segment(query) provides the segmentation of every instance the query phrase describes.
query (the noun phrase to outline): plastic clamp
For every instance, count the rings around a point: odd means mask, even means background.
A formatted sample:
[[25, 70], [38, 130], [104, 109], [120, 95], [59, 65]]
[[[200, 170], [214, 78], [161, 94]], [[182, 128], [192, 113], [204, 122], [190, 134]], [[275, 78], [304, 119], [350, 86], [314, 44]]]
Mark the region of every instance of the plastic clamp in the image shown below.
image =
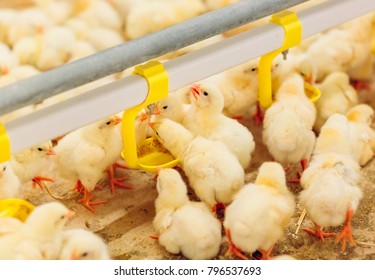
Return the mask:
[[179, 162], [179, 160], [174, 158], [166, 149], [161, 149], [161, 144], [153, 137], [148, 138], [137, 147], [134, 127], [136, 116], [141, 110], [158, 101], [167, 97], [169, 88], [168, 83], [168, 76], [163, 66], [163, 64], [157, 61], [150, 61], [143, 65], [136, 66], [133, 73], [143, 77], [147, 80], [149, 88], [148, 94], [145, 100], [140, 104], [125, 111], [122, 118], [122, 132], [124, 148], [121, 154], [129, 168], [142, 169], [149, 172], [157, 172], [157, 168], [166, 168], [176, 166]]
[[0, 123], [0, 163], [5, 162], [10, 160], [11, 156], [11, 148], [10, 141], [8, 135], [4, 126]]

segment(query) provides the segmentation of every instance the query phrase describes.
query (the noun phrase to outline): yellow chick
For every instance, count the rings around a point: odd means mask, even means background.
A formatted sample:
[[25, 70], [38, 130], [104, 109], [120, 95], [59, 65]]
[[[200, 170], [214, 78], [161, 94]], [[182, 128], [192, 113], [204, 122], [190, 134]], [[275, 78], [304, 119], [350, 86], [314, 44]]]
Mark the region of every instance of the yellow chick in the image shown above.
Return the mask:
[[13, 52], [11, 50], [6, 44], [0, 42], [0, 77], [1, 77], [8, 74], [12, 68], [13, 68], [19, 65], [19, 60], [17, 55]]
[[347, 113], [346, 116], [349, 122], [349, 140], [352, 145], [353, 155], [356, 161], [362, 166], [366, 165], [374, 156], [375, 150], [375, 130], [371, 126], [373, 120], [374, 114], [374, 109], [370, 106], [366, 104], [359, 104], [350, 109]]
[[222, 203], [227, 204], [231, 202], [235, 193], [244, 185], [244, 170], [235, 157], [222, 142], [210, 140], [199, 136], [195, 136], [188, 130], [184, 126], [169, 119], [165, 118], [157, 121], [153, 127], [158, 139], [176, 158], [180, 159], [181, 165], [189, 180], [191, 186], [194, 190], [197, 196], [215, 210], [218, 203]]
[[11, 198], [17, 197], [20, 189], [21, 183], [19, 179], [14, 172], [9, 162], [5, 162], [5, 163], [0, 164], [0, 199]]
[[334, 236], [336, 234], [324, 232], [324, 227], [338, 226], [343, 224], [342, 230], [336, 241], [342, 241], [342, 250], [346, 250], [346, 242], [355, 243], [352, 234], [351, 223], [352, 217], [356, 211], [362, 196], [362, 192], [359, 187], [359, 173], [360, 169], [359, 164], [353, 159], [351, 146], [348, 135], [349, 134], [348, 123], [345, 116], [338, 114], [333, 114], [322, 128], [321, 132], [317, 140], [313, 155], [310, 164], [301, 177], [301, 183], [303, 190], [299, 196], [300, 205], [305, 208], [309, 217], [311, 218], [315, 226], [315, 231], [306, 228], [305, 231], [318, 237], [322, 240], [326, 237]]
[[243, 168], [246, 168], [249, 164], [251, 160], [251, 156], [255, 148], [255, 144], [252, 133], [244, 126], [232, 118], [225, 116], [222, 112], [224, 105], [224, 98], [220, 91], [214, 84], [204, 83], [192, 85], [190, 90], [192, 95], [191, 100], [191, 106], [185, 116], [183, 123], [185, 127], [191, 131], [194, 135], [198, 135], [213, 140], [223, 142], [236, 157]]
[[221, 241], [221, 224], [214, 216], [208, 207], [203, 202], [190, 202], [187, 195], [187, 188], [179, 173], [173, 169], [164, 169], [159, 172], [157, 180], [158, 197], [155, 201], [156, 215], [153, 221], [153, 225], [157, 233], [159, 243], [169, 252], [173, 254], [181, 253], [186, 257], [190, 259], [213, 259], [219, 252]]
[[320, 83], [316, 85], [321, 92], [321, 97], [316, 101], [315, 106], [317, 111], [317, 115], [316, 120], [314, 124], [314, 129], [318, 134], [322, 126], [331, 115], [335, 113], [344, 114], [352, 107], [358, 103], [358, 98], [357, 91], [352, 87], [350, 83], [350, 79], [347, 73], [343, 72], [332, 72]]
[[61, 203], [57, 202], [49, 202], [35, 208], [23, 225], [18, 227], [10, 234], [0, 236], [0, 246], [2, 249], [0, 252], [0, 259], [6, 260], [15, 259], [32, 259], [36, 260], [49, 259], [49, 260], [57, 258], [62, 245], [62, 230], [66, 223], [74, 214], [74, 212], [70, 210]]
[[91, 28], [87, 33], [85, 38], [84, 39], [88, 42], [98, 51], [100, 51], [120, 44], [124, 42], [124, 40], [120, 34], [112, 29], [100, 27], [95, 27], [97, 28]]
[[109, 260], [110, 258], [107, 246], [104, 240], [96, 234], [90, 231], [82, 229], [70, 229], [62, 232], [62, 240], [61, 251], [57, 259], [62, 260]]
[[282, 236], [294, 212], [295, 207], [295, 203], [293, 195], [288, 189], [286, 185], [285, 171], [281, 165], [275, 162], [266, 162], [261, 165], [258, 174], [254, 183], [250, 183], [244, 186], [236, 195], [232, 203], [226, 208], [225, 213], [224, 225], [229, 241], [229, 252], [234, 253], [241, 258], [247, 259], [241, 251], [251, 254], [258, 249], [262, 254], [262, 259], [269, 259], [274, 245]]
[[89, 192], [92, 192], [100, 180], [107, 172], [110, 186], [113, 194], [116, 187], [130, 188], [129, 186], [114, 178], [115, 171], [113, 166], [119, 158], [121, 152], [123, 147], [122, 142], [121, 130], [119, 125], [122, 119], [116, 116], [112, 116], [76, 130], [66, 135], [59, 141], [55, 148], [57, 153], [56, 162], [56, 172], [63, 178], [67, 180], [70, 189], [71, 184], [75, 184], [73, 189], [84, 195], [80, 202], [89, 210], [94, 213], [96, 212], [92, 206], [108, 202], [105, 200], [97, 201], [93, 201], [93, 195]]
[[181, 100], [175, 95], [171, 94], [166, 98], [159, 101], [155, 103], [154, 111], [154, 115], [159, 116], [164, 118], [168, 118], [174, 121], [182, 124], [186, 113], [189, 107], [189, 105], [187, 104], [183, 104]]
[[8, 37], [9, 29], [11, 26], [17, 13], [17, 10], [9, 8], [3, 8], [1, 9], [0, 10], [0, 42], [2, 42], [6, 44], [10, 44], [9, 43]]
[[276, 161], [284, 165], [294, 164], [300, 162], [303, 170], [305, 169], [313, 149], [316, 137], [312, 129], [313, 124], [315, 120], [316, 114], [315, 108], [311, 101], [306, 96], [304, 90], [304, 83], [302, 78], [296, 73], [292, 73], [283, 81], [276, 94], [276, 101], [266, 110], [263, 127], [263, 141], [270, 153]]

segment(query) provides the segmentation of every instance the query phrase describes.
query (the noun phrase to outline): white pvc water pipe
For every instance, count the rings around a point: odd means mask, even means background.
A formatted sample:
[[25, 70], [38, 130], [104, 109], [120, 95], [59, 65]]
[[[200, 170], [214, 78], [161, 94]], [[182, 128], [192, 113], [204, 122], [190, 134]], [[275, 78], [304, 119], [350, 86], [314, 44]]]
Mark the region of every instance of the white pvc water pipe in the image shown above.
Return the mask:
[[[123, 79], [96, 89], [65, 101], [4, 124], [10, 139], [12, 152], [16, 152], [44, 141], [58, 136], [113, 114], [142, 103], [148, 92], [147, 82], [141, 77], [132, 75]], [[274, 24], [266, 24], [266, 25], [253, 29], [204, 48], [187, 54], [165, 63], [165, 68], [168, 73], [170, 92], [187, 85], [223, 71], [229, 68], [265, 54], [280, 47], [284, 38], [284, 31], [282, 27]], [[375, 0], [331, 0], [297, 13], [303, 27], [303, 38], [305, 38], [367, 13], [375, 10]]]

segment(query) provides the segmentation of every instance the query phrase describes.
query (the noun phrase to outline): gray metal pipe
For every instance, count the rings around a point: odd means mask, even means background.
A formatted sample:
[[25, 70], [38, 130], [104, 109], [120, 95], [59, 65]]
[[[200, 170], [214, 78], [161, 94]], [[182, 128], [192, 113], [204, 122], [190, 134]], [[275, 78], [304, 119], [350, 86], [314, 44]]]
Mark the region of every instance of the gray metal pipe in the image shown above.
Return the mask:
[[0, 115], [2, 115], [25, 106], [37, 103], [47, 98], [117, 72], [192, 44], [237, 27], [302, 3], [309, 0], [243, 0], [234, 4], [191, 19], [167, 28], [127, 42], [73, 62], [61, 66], [32, 77], [7, 86], [0, 89]]

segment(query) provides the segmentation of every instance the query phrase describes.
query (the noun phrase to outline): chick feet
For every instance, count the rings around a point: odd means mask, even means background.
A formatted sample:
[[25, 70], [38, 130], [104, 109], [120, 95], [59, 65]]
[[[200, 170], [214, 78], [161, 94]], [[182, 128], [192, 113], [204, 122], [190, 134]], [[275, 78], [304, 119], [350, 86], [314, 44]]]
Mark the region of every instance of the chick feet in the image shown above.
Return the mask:
[[115, 163], [109, 167], [107, 171], [108, 179], [109, 184], [111, 188], [112, 195], [114, 195], [116, 187], [117, 188], [133, 189], [131, 188], [134, 188], [130, 185], [123, 183], [126, 179], [125, 177], [121, 178], [115, 178], [115, 172], [117, 168], [127, 168], [127, 167], [118, 163]]
[[233, 254], [234, 254], [240, 258], [244, 260], [248, 260], [248, 258], [244, 255], [240, 249], [235, 246], [231, 239], [231, 236], [230, 229], [226, 229], [225, 232], [228, 240], [229, 248], [226, 254], [228, 255]]
[[260, 248], [259, 252], [260, 251], [262, 255], [261, 260], [269, 260], [271, 259], [271, 255], [274, 245], [273, 245], [267, 250], [261, 250]]
[[43, 182], [45, 181], [50, 182], [55, 182], [55, 180], [51, 178], [41, 176], [37, 176], [32, 179], [33, 184], [33, 188], [36, 188], [36, 186], [39, 186], [40, 189], [43, 190], [45, 185]]
[[355, 242], [352, 235], [351, 222], [351, 218], [352, 220], [353, 213], [352, 209], [349, 209], [347, 212], [346, 216], [346, 220], [342, 229], [342, 230], [337, 238], [336, 243], [340, 241], [342, 242], [342, 251], [345, 251], [346, 249], [346, 244], [347, 240], [353, 245], [355, 245]]
[[315, 236], [319, 238], [323, 241], [324, 241], [325, 236], [326, 238], [335, 236], [335, 234], [333, 233], [328, 233], [324, 232], [322, 227], [314, 223], [315, 227], [315, 231], [312, 230], [307, 228], [303, 228], [303, 230], [310, 234]]
[[82, 181], [78, 181], [75, 186], [74, 189], [80, 193], [81, 194], [83, 194], [83, 198], [80, 199], [76, 202], [83, 204], [83, 206], [94, 214], [96, 214], [96, 212], [93, 206], [94, 206], [107, 203], [109, 201], [107, 200], [102, 200], [92, 201], [94, 198], [94, 196], [85, 188], [81, 182]]

